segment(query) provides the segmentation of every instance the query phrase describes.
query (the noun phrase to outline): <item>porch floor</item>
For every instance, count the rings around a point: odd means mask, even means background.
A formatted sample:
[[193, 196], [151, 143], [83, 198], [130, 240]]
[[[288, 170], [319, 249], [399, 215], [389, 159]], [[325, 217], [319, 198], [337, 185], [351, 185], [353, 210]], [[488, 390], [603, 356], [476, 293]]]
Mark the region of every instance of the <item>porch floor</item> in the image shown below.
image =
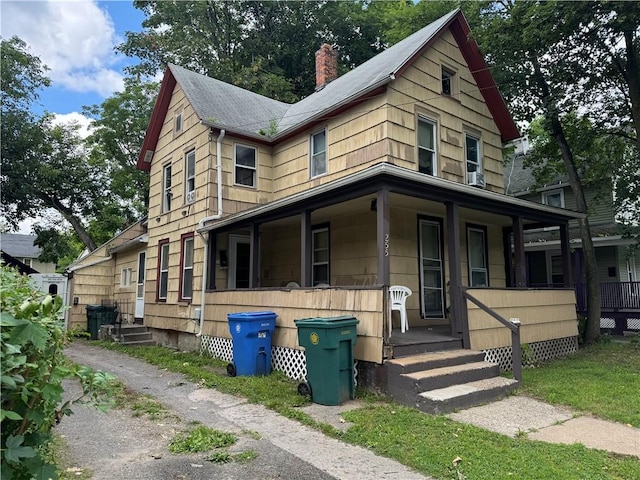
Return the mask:
[[431, 352], [462, 348], [462, 343], [461, 339], [451, 336], [450, 326], [446, 325], [441, 326], [419, 327], [412, 327], [404, 333], [400, 333], [400, 329], [394, 329], [387, 343], [391, 348], [391, 357], [394, 358], [425, 352]]

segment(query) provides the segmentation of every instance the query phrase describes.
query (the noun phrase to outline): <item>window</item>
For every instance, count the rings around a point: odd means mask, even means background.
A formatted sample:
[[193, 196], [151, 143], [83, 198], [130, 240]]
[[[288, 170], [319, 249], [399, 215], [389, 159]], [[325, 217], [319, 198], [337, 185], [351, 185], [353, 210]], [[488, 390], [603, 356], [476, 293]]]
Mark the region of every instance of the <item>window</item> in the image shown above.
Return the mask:
[[157, 292], [157, 301], [166, 301], [167, 297], [168, 285], [169, 249], [169, 239], [164, 239], [159, 242], [158, 247], [158, 269]]
[[454, 87], [454, 82], [455, 72], [444, 67], [442, 67], [441, 79], [442, 87], [442, 94], [449, 96], [453, 95]]
[[234, 159], [235, 165], [235, 185], [243, 185], [252, 187], [256, 187], [256, 159], [257, 153], [255, 148], [243, 145], [235, 144], [235, 151]]
[[195, 161], [196, 157], [195, 154], [195, 150], [191, 150], [186, 154], [185, 159], [185, 204], [189, 204], [195, 202]]
[[193, 291], [193, 278], [194, 242], [193, 233], [182, 235], [181, 260], [181, 268], [180, 291], [180, 300], [185, 301], [191, 300]]
[[482, 172], [482, 168], [480, 146], [480, 139], [471, 135], [467, 134], [465, 136], [465, 146], [466, 168], [467, 173], [478, 172]]
[[122, 270], [121, 268], [120, 286], [123, 287], [128, 287], [131, 285], [132, 275], [132, 269], [130, 268], [123, 268]]
[[326, 152], [326, 131], [324, 130], [311, 135], [311, 177], [315, 177], [327, 173]]
[[564, 287], [564, 278], [562, 264], [562, 255], [552, 255], [550, 258], [550, 267], [551, 283], [553, 287]]
[[477, 226], [467, 226], [467, 243], [468, 265], [468, 284], [472, 287], [489, 287], [488, 264], [487, 259], [488, 255], [486, 239], [487, 235], [485, 227]]
[[317, 227], [312, 230], [312, 285], [315, 286], [319, 284], [329, 284], [329, 231], [329, 227]]
[[174, 129], [174, 133], [177, 134], [181, 133], [183, 128], [183, 115], [182, 111], [175, 113]]
[[565, 204], [563, 190], [559, 189], [560, 190], [555, 190], [542, 193], [542, 203], [553, 207], [564, 208]]
[[163, 168], [163, 189], [162, 212], [165, 213], [171, 210], [171, 206], [172, 193], [171, 190], [171, 180], [172, 168], [170, 163]]
[[32, 258], [28, 258], [24, 257], [26, 258], [21, 259], [22, 263], [26, 265], [26, 266], [33, 267], [33, 260]]
[[437, 168], [436, 161], [436, 123], [422, 117], [418, 117], [418, 168], [420, 173], [424, 173], [430, 175], [436, 175]]

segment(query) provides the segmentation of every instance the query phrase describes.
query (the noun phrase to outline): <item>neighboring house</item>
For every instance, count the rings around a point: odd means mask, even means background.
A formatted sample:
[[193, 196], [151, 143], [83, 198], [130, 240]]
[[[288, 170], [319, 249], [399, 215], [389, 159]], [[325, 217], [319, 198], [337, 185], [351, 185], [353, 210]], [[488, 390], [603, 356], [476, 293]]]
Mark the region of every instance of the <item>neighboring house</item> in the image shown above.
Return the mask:
[[[317, 91], [293, 105], [276, 101], [174, 65], [167, 67], [137, 165], [151, 175], [146, 245], [136, 244], [128, 255], [132, 278], [137, 276], [134, 258], [144, 251], [144, 322], [159, 342], [182, 348], [200, 346], [216, 356], [231, 360], [228, 313], [272, 309], [278, 316], [273, 339], [273, 366], [298, 379], [304, 373], [304, 357], [297, 342], [296, 318], [354, 315], [359, 321], [355, 354], [361, 379], [367, 383], [387, 360], [400, 354], [400, 344], [422, 345], [437, 341], [439, 328], [466, 348], [486, 351], [510, 365], [511, 332], [465, 297], [468, 293], [504, 318], [519, 317], [522, 323], [522, 341], [553, 355], [577, 349], [575, 295], [572, 289], [540, 290], [507, 289], [511, 262], [515, 263], [515, 285], [524, 285], [524, 230], [529, 226], [558, 226], [566, 233], [568, 221], [582, 215], [504, 195], [502, 145], [519, 135], [460, 10], [453, 11], [341, 77], [337, 77], [336, 53], [326, 44], [316, 53]], [[96, 266], [104, 270], [104, 293], [116, 292], [121, 269], [114, 264], [122, 253], [106, 245], [72, 267], [76, 288], [81, 288], [79, 273], [89, 276]], [[389, 309], [389, 285], [405, 285], [413, 291], [407, 302], [409, 331], [402, 334]], [[515, 245], [505, 241], [505, 228], [515, 232]]]
[[[597, 195], [594, 189], [586, 187], [585, 192], [589, 220], [596, 257], [598, 276], [601, 288], [602, 328], [616, 328], [616, 318], [629, 324], [618, 324], [617, 330], [640, 329], [640, 259], [628, 247], [633, 244], [633, 239], [621, 237], [613, 206], [613, 192]], [[576, 209], [576, 200], [566, 175], [559, 176], [542, 187], [536, 187], [536, 181], [531, 171], [524, 167], [525, 154], [517, 154], [505, 166], [505, 193], [531, 201], [562, 208]], [[528, 233], [525, 238], [527, 287], [542, 287], [563, 285], [562, 256], [560, 245], [560, 234], [557, 228], [545, 228]], [[571, 248], [572, 277], [577, 291], [577, 309], [580, 314], [586, 314], [586, 291], [582, 243], [577, 223], [572, 221], [569, 226], [569, 237]]]
[[34, 244], [37, 236], [33, 235], [6, 233], [0, 233], [0, 248], [2, 252], [7, 254], [20, 262], [34, 271], [28, 273], [54, 273], [56, 268], [55, 263], [48, 263], [40, 262], [38, 258], [43, 250]]
[[144, 314], [144, 302], [143, 297], [145, 269], [138, 266], [144, 265], [147, 245], [146, 220], [143, 220], [129, 227], [112, 239], [68, 266], [65, 270], [69, 278], [69, 297], [70, 309], [68, 317], [68, 328], [87, 327], [87, 305], [97, 305], [117, 303], [123, 322], [130, 323], [141, 322]]

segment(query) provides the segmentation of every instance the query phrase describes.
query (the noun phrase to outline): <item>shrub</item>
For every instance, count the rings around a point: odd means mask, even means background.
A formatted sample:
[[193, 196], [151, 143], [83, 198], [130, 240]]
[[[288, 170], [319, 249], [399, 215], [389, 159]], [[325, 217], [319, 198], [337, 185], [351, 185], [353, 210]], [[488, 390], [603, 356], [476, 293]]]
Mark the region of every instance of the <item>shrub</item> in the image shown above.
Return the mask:
[[0, 419], [2, 423], [0, 460], [3, 479], [44, 478], [57, 478], [55, 467], [45, 460], [43, 453], [51, 438], [51, 429], [62, 416], [70, 413], [70, 402], [62, 403], [63, 397], [62, 381], [66, 378], [77, 377], [82, 381], [84, 396], [91, 393], [93, 387], [103, 385], [110, 379], [107, 375], [69, 364], [63, 354], [63, 349], [68, 340], [66, 333], [57, 316], [62, 304], [61, 298], [43, 294], [33, 288], [28, 277], [19, 274], [12, 268], [0, 266], [0, 308], [1, 346], [0, 350], [1, 388], [1, 399]]

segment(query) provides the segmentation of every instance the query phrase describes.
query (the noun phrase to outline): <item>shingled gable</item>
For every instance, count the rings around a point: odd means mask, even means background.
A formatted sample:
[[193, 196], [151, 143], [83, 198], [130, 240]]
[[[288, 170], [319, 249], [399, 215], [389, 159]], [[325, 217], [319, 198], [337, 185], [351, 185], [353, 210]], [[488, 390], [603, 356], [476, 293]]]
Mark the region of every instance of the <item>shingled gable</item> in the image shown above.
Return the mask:
[[[518, 137], [519, 134], [475, 41], [469, 37], [470, 28], [461, 10], [457, 9], [423, 28], [330, 83], [325, 87], [292, 105], [274, 100], [174, 65], [168, 65], [137, 163], [139, 169], [148, 171], [175, 85], [179, 83], [193, 108], [203, 124], [263, 142], [274, 143], [285, 138], [330, 114], [352, 105], [395, 79], [399, 75], [449, 27], [468, 65], [505, 142]], [[268, 138], [258, 132], [262, 129], [268, 129], [273, 121], [277, 123], [277, 133]]]

